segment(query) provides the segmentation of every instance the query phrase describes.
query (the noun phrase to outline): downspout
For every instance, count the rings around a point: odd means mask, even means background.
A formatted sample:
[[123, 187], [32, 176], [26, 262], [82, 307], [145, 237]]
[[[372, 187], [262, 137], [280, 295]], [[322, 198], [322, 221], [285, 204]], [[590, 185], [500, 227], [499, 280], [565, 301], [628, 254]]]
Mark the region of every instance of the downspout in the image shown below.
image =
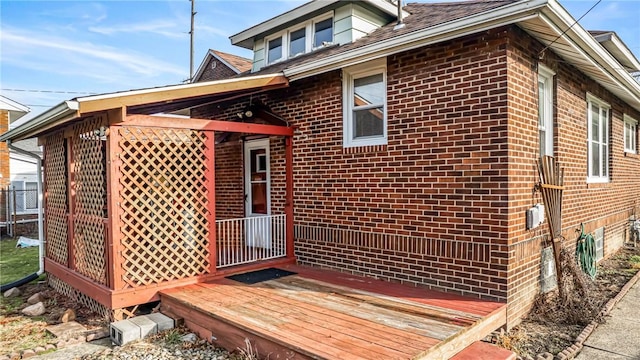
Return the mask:
[[394, 27], [394, 31], [395, 30], [401, 29], [405, 27], [403, 20], [402, 0], [396, 0], [397, 2], [397, 23]]
[[44, 246], [45, 242], [44, 233], [43, 201], [42, 191], [43, 193], [42, 170], [42, 160], [40, 156], [32, 152], [13, 146], [11, 140], [6, 140], [7, 147], [13, 151], [34, 158], [37, 164], [37, 183], [38, 205], [38, 227], [39, 249], [39, 269], [36, 275], [36, 277], [40, 275], [44, 272]]

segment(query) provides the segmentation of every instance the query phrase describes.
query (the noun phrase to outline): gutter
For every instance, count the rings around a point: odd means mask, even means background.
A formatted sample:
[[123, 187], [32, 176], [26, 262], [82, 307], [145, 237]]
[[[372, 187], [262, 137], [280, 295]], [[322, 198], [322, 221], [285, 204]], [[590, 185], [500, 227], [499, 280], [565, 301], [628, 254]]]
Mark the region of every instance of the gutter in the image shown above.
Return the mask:
[[[40, 128], [63, 118], [76, 115], [78, 108], [78, 102], [74, 100], [67, 100], [69, 101], [64, 101], [35, 117], [26, 123], [1, 135], [0, 136], [0, 142], [5, 141], [9, 144], [9, 141], [19, 139], [23, 135], [30, 133], [32, 130]], [[29, 157], [38, 156], [20, 149], [21, 151], [15, 150], [23, 154], [27, 153]]]
[[[37, 183], [38, 205], [38, 237], [40, 242], [39, 247], [39, 271], [35, 274], [36, 278], [44, 272], [44, 246], [45, 242], [44, 231], [43, 202], [43, 198], [42, 194], [43, 192], [42, 169], [42, 158], [36, 154], [14, 146], [10, 140], [6, 140], [7, 147], [13, 151], [34, 158], [37, 164]], [[32, 277], [30, 276], [26, 278]]]

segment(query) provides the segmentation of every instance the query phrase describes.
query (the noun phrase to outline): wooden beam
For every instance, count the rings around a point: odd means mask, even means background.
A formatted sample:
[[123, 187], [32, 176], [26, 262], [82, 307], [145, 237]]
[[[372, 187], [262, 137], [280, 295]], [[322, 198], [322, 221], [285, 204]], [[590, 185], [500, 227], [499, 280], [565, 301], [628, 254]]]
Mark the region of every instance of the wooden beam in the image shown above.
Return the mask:
[[267, 89], [288, 86], [288, 79], [282, 75], [270, 75], [268, 76], [258, 76], [203, 83], [198, 83], [183, 85], [168, 86], [164, 87], [129, 91], [104, 95], [90, 96], [78, 99], [78, 113], [83, 114], [117, 108], [165, 102], [170, 103], [178, 100], [198, 97], [220, 95], [227, 93], [256, 89]]
[[189, 129], [207, 131], [217, 131], [279, 136], [293, 136], [293, 128], [291, 127], [258, 124], [204, 119], [190, 118], [178, 118], [144, 115], [127, 115], [125, 122], [113, 125], [151, 127]]
[[74, 271], [47, 258], [45, 258], [45, 270], [82, 293], [95, 300], [111, 310], [112, 301], [111, 290]]
[[120, 188], [121, 190], [119, 167], [121, 162], [120, 157], [119, 137], [118, 128], [111, 126], [108, 131], [108, 149], [107, 153], [108, 159], [107, 182], [110, 195], [108, 199], [108, 214], [110, 222], [110, 252], [112, 261], [108, 264], [110, 273], [112, 274], [112, 289], [116, 290], [124, 287], [122, 276], [122, 260], [121, 241], [122, 235], [120, 230], [121, 228]]
[[210, 131], [206, 133], [207, 137], [206, 143], [210, 155], [208, 156], [205, 176], [208, 195], [207, 197], [209, 212], [208, 216], [209, 236], [209, 273], [212, 274], [216, 271], [217, 256], [216, 211], [216, 198], [215, 189], [216, 185], [215, 162], [215, 132]]
[[106, 113], [108, 124], [114, 124], [122, 122], [125, 120], [126, 112], [126, 107], [122, 106], [123, 107], [108, 110]]
[[286, 247], [287, 257], [291, 259], [295, 259], [294, 236], [294, 217], [293, 176], [293, 136], [289, 136], [285, 138], [285, 176], [286, 180], [285, 199], [286, 229]]

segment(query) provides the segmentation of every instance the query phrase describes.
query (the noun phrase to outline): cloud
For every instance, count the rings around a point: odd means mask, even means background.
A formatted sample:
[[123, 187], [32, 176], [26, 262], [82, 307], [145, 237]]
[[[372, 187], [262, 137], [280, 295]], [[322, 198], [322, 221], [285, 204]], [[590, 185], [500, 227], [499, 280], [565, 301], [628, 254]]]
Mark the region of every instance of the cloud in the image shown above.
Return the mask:
[[71, 6], [63, 7], [36, 12], [37, 15], [43, 18], [52, 18], [72, 20], [76, 21], [79, 20], [86, 23], [96, 23], [107, 19], [107, 10], [103, 4], [95, 2], [74, 2]]
[[1, 58], [3, 66], [8, 65], [28, 71], [40, 71], [46, 73], [71, 76], [75, 79], [91, 79], [106, 84], [117, 84], [120, 88], [135, 87], [140, 87], [155, 83], [161, 78], [169, 78], [181, 79], [186, 77], [186, 69], [146, 54], [142, 54], [132, 50], [103, 45], [99, 45], [86, 41], [75, 41], [65, 37], [7, 27], [3, 27], [0, 33], [0, 41], [3, 47]]
[[133, 33], [137, 34], [142, 33], [149, 33], [164, 36], [170, 38], [182, 39], [188, 35], [188, 27], [180, 28], [175, 21], [158, 19], [156, 19], [146, 23], [125, 24], [110, 26], [92, 26], [88, 27], [89, 31], [105, 35], [112, 35], [124, 33]]

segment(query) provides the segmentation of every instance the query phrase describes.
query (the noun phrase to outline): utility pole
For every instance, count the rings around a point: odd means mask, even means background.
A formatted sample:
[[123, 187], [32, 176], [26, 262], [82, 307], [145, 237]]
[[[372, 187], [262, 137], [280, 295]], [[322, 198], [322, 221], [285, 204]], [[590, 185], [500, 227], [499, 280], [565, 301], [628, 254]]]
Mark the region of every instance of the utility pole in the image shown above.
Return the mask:
[[191, 18], [190, 33], [189, 31], [190, 37], [190, 68], [189, 83], [193, 82], [194, 72], [194, 25], [196, 12], [195, 11], [195, 0], [189, 0], [191, 3]]

